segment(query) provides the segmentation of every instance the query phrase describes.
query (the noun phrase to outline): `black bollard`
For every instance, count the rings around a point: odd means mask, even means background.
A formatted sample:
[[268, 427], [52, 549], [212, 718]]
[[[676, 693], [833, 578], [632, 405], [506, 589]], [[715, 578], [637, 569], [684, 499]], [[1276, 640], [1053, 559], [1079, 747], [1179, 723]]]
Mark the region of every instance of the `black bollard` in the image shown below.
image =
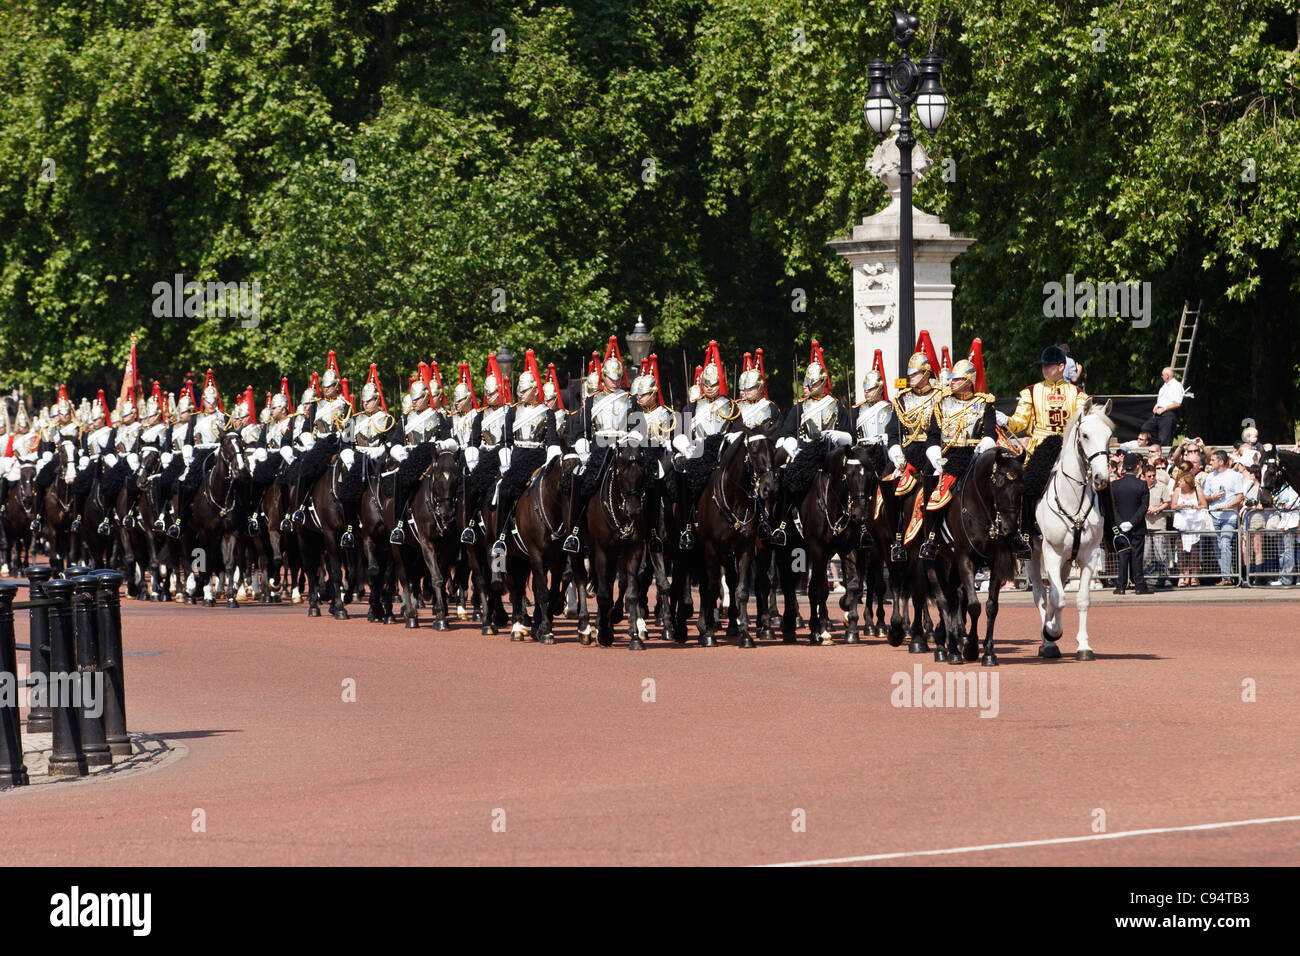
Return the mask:
[[76, 679], [80, 692], [78, 715], [83, 750], [88, 768], [112, 764], [112, 757], [106, 738], [103, 705], [104, 679], [99, 666], [100, 657], [96, 597], [99, 580], [90, 574], [73, 579], [74, 591], [73, 604], [77, 667]]
[[65, 579], [70, 580], [83, 576], [91, 572], [93, 569], [87, 566], [76, 565], [62, 569], [60, 576]]
[[[34, 694], [27, 722], [27, 733], [49, 733], [52, 729], [52, 716], [47, 693], [44, 689], [47, 685], [49, 668], [49, 620], [47, 608], [43, 606], [35, 606], [30, 609], [29, 616], [30, 677], [42, 682], [37, 684], [38, 693]], [[43, 600], [42, 584], [52, 578], [54, 572], [50, 566], [34, 565], [24, 569], [23, 573], [29, 582], [29, 597], [33, 602]]]
[[124, 692], [124, 666], [121, 625], [120, 590], [124, 578], [120, 573], [110, 570], [99, 570], [92, 575], [99, 581], [97, 613], [99, 626], [99, 658], [101, 670], [104, 674], [104, 724], [106, 737], [111, 753], [115, 756], [130, 755], [132, 750], [126, 726]]
[[48, 769], [51, 776], [78, 776], [87, 774], [87, 762], [81, 747], [81, 739], [77, 711], [71, 702], [70, 681], [76, 678], [74, 632], [72, 603], [74, 586], [70, 580], [54, 579], [41, 586], [45, 596], [52, 602], [48, 607], [50, 636], [49, 670], [52, 718], [53, 747]]
[[14, 636], [14, 618], [12, 605], [18, 585], [7, 582], [0, 584], [0, 789], [29, 784], [27, 771], [23, 761], [19, 712], [20, 688], [17, 671], [17, 657]]

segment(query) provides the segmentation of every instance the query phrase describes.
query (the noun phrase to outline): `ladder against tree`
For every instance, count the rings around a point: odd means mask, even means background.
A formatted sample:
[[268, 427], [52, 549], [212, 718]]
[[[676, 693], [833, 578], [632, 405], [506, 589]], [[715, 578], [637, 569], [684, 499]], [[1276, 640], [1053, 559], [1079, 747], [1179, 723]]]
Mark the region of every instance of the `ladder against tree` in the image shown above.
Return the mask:
[[1195, 310], [1191, 309], [1190, 302], [1185, 300], [1170, 366], [1176, 379], [1187, 389], [1187, 373], [1199, 323], [1203, 300], [1199, 300]]

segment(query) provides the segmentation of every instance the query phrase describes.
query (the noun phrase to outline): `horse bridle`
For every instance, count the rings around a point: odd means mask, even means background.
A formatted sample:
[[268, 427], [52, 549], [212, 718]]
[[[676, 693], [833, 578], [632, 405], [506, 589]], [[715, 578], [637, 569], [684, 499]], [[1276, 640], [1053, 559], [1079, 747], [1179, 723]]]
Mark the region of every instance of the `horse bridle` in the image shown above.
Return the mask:
[[[210, 482], [205, 483], [204, 490], [207, 497], [212, 506], [218, 509], [218, 516], [224, 518], [232, 509], [232, 500], [236, 483], [234, 471], [234, 467], [226, 456], [224, 440], [209, 456], [216, 455], [220, 461], [226, 464], [227, 468], [226, 480], [227, 484], [223, 502], [218, 502], [213, 495]], [[234, 454], [237, 462], [239, 453], [238, 447]]]
[[[1052, 483], [1052, 490], [1055, 501], [1054, 509], [1061, 518], [1072, 523], [1073, 539], [1070, 561], [1072, 562], [1077, 558], [1082, 529], [1093, 507], [1093, 495], [1088, 493], [1088, 485], [1091, 462], [1094, 458], [1107, 455], [1105, 447], [1087, 456], [1080, 435], [1080, 427], [1076, 425], [1074, 437], [1075, 450], [1079, 459], [1083, 461], [1083, 475], [1077, 478], [1068, 474], [1064, 465], [1055, 473]], [[1079, 484], [1082, 492], [1080, 503], [1074, 515], [1067, 515], [1060, 502], [1056, 479], [1062, 475], [1071, 481]]]
[[[845, 530], [851, 519], [850, 505], [853, 500], [861, 499], [865, 502], [866, 494], [854, 495], [846, 491], [844, 502], [841, 508], [841, 514], [838, 521], [832, 521], [829, 512], [829, 498], [828, 491], [832, 478], [831, 474], [823, 472], [826, 480], [818, 485], [818, 504], [826, 524], [830, 536], [837, 537]], [[849, 463], [846, 458], [845, 466]], [[855, 461], [854, 464], [862, 465]]]
[[[625, 460], [615, 452], [614, 459], [607, 471], [603, 480], [604, 489], [601, 498], [607, 521], [615, 530], [619, 538], [625, 540], [632, 537], [635, 531], [634, 524], [635, 519], [631, 519], [625, 524], [620, 523], [619, 518], [620, 511], [616, 507], [614, 499], [614, 474], [617, 469], [618, 463]], [[620, 488], [619, 493], [618, 506], [625, 509], [628, 497]], [[621, 513], [626, 514], [626, 510]]]
[[755, 469], [750, 451], [751, 440], [771, 441], [767, 434], [744, 435], [746, 469], [750, 472], [752, 497], [746, 507], [749, 511], [749, 516], [742, 521], [736, 515], [734, 511], [726, 502], [726, 494], [727, 474], [723, 472], [721, 479], [715, 483], [713, 495], [715, 504], [723, 516], [732, 526], [733, 531], [740, 532], [756, 519], [758, 511], [758, 504], [762, 479], [774, 471], [771, 467], [761, 470]]
[[[963, 519], [961, 523], [962, 530], [972, 551], [985, 563], [989, 563], [987, 557], [975, 544], [966, 525], [966, 519], [979, 520], [966, 506], [966, 494], [969, 486], [974, 485], [976, 498], [983, 512], [991, 517], [987, 533], [990, 541], [1000, 538], [1001, 523], [1006, 513], [992, 506], [984, 499], [977, 482], [967, 480], [962, 486], [959, 499]], [[998, 452], [995, 447], [991, 479], [996, 480], [998, 464], [997, 457]], [[1009, 512], [1014, 516], [1015, 512]]]
[[[453, 515], [455, 511], [455, 494], [437, 498], [433, 493], [434, 485], [434, 475], [436, 471], [437, 461], [436, 457], [428, 472], [430, 479], [427, 483], [425, 496], [426, 506], [431, 514], [433, 523], [434, 537], [439, 538], [443, 537], [447, 529], [447, 525], [442, 518], [439, 508], [440, 504], [452, 504]], [[458, 463], [452, 475], [459, 475], [460, 468]]]

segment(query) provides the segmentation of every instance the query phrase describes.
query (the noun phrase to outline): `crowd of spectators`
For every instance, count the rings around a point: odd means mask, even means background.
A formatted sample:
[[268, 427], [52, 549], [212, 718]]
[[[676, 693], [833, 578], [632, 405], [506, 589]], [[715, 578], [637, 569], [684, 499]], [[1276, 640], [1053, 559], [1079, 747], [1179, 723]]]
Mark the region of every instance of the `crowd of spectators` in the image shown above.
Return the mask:
[[1233, 447], [1208, 450], [1203, 440], [1195, 436], [1180, 442], [1168, 457], [1150, 421], [1136, 441], [1124, 443], [1112, 453], [1110, 461], [1113, 480], [1121, 475], [1126, 451], [1144, 455], [1136, 473], [1151, 489], [1146, 528], [1145, 570], [1155, 587], [1192, 587], [1205, 583], [1224, 587], [1236, 584], [1239, 568], [1248, 580], [1255, 575], [1265, 576], [1269, 585], [1282, 586], [1300, 582], [1295, 575], [1295, 546], [1300, 517], [1300, 494], [1283, 483], [1272, 492], [1262, 486], [1261, 461], [1262, 452], [1257, 429], [1248, 426]]

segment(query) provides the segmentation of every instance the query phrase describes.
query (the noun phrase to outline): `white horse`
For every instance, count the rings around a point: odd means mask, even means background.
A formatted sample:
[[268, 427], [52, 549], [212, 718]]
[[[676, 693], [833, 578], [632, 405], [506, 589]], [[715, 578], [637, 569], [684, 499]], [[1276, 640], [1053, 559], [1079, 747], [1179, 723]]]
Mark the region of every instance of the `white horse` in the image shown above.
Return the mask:
[[[1066, 426], [1060, 455], [1050, 473], [1049, 480], [1035, 511], [1039, 533], [1034, 539], [1028, 565], [1028, 576], [1042, 624], [1042, 642], [1038, 656], [1046, 658], [1061, 658], [1057, 643], [1063, 632], [1062, 610], [1065, 585], [1069, 582], [1072, 563], [1080, 566], [1080, 580], [1076, 603], [1079, 615], [1076, 660], [1094, 661], [1086, 626], [1091, 583], [1101, 559], [1104, 522], [1098, 495], [1110, 485], [1106, 451], [1115, 427], [1109, 417], [1110, 401], [1103, 407], [1092, 405], [1075, 414]], [[1045, 568], [1051, 586], [1045, 590], [1042, 579]]]

